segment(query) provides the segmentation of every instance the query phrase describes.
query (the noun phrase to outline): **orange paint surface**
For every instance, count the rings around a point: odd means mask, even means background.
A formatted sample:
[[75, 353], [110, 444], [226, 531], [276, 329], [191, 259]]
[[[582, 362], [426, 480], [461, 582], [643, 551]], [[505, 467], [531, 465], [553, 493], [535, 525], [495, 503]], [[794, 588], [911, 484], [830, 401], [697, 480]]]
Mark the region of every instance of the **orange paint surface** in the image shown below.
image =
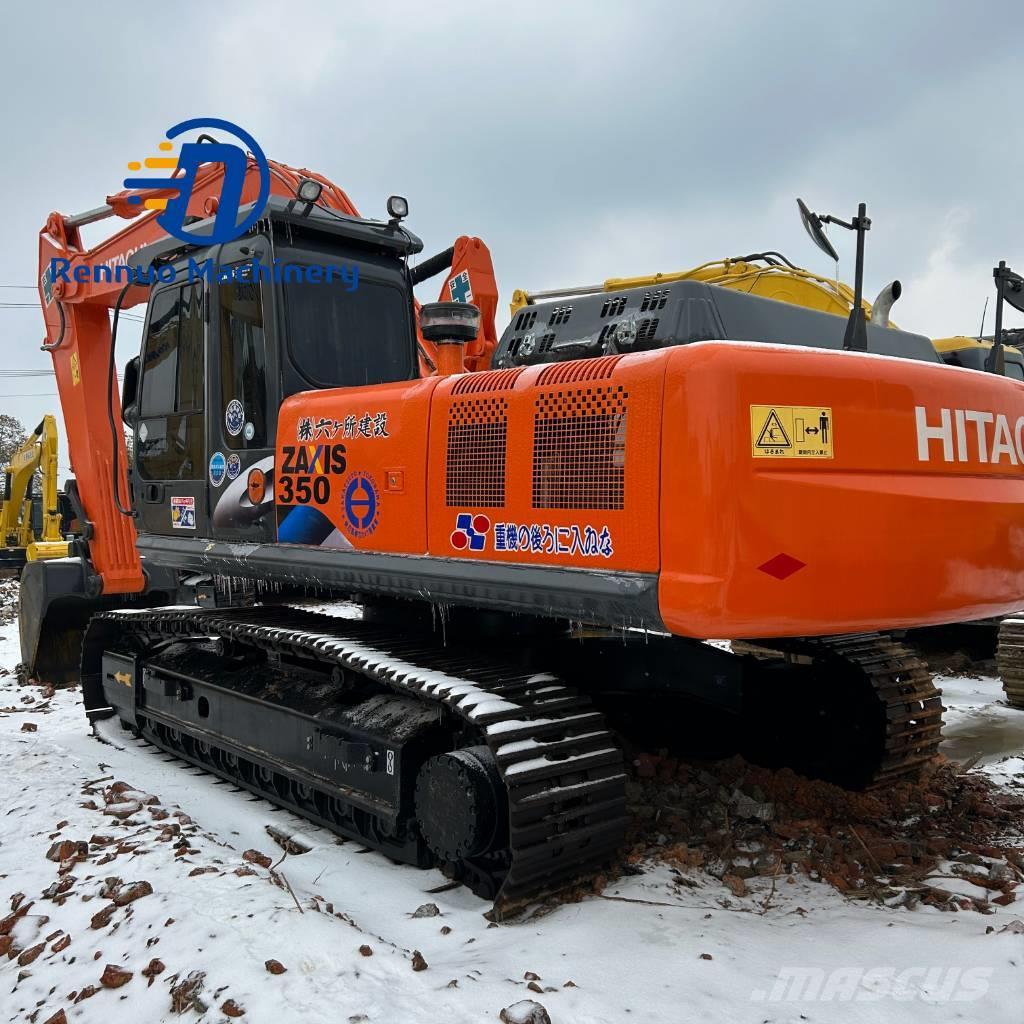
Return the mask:
[[[658, 573], [661, 616], [672, 632], [699, 637], [798, 635], [894, 628], [1008, 613], [1024, 603], [1024, 384], [935, 364], [780, 346], [710, 342], [650, 353], [298, 395], [285, 402], [279, 420], [279, 469], [285, 445], [298, 446], [302, 420], [337, 422], [336, 436], [306, 441], [310, 460], [319, 444], [345, 445], [344, 473], [323, 473], [321, 459], [310, 475], [331, 475], [330, 498], [320, 508], [354, 549], [604, 571]], [[832, 458], [753, 457], [751, 406], [818, 407], [830, 411]], [[386, 422], [386, 434], [359, 432], [358, 424]], [[345, 492], [358, 474], [352, 508], [346, 509]], [[345, 436], [347, 418], [356, 417], [356, 436]], [[943, 429], [943, 408], [948, 411], [949, 447]], [[277, 502], [286, 502], [277, 472]], [[918, 420], [926, 427], [922, 449]]]

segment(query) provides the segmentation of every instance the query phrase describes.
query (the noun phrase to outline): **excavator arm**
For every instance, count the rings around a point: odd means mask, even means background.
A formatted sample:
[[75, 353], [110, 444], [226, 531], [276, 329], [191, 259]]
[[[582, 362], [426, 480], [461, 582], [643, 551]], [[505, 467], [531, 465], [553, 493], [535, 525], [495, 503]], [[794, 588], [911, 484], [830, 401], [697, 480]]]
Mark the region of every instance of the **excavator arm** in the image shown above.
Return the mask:
[[[51, 353], [68, 436], [69, 452], [84, 515], [82, 538], [87, 542], [91, 567], [86, 583], [90, 595], [140, 593], [145, 586], [132, 517], [118, 510], [128, 508], [127, 454], [121, 424], [121, 408], [112, 349], [111, 309], [117, 312], [146, 301], [147, 288], [137, 285], [125, 286], [115, 273], [140, 249], [167, 236], [159, 222], [160, 212], [176, 189], [131, 189], [108, 197], [102, 206], [71, 217], [52, 212], [39, 236], [39, 292], [46, 329], [43, 348]], [[467, 349], [467, 368], [486, 369], [497, 340], [494, 322], [498, 293], [488, 249], [478, 238], [460, 237], [452, 248], [452, 260], [441, 290], [441, 298], [461, 297], [481, 307], [481, 338]], [[318, 204], [346, 215], [360, 215], [344, 191], [316, 172], [269, 161], [272, 194], [293, 198], [303, 179], [314, 179], [323, 186]], [[187, 208], [188, 218], [204, 219], [216, 214], [225, 173], [222, 163], [204, 163], [196, 173]], [[114, 216], [132, 220], [129, 225], [91, 250], [82, 243], [81, 227]], [[255, 202], [260, 190], [260, 172], [255, 160], [249, 157], [240, 204]], [[428, 376], [435, 367], [436, 349], [419, 335], [420, 373]]]

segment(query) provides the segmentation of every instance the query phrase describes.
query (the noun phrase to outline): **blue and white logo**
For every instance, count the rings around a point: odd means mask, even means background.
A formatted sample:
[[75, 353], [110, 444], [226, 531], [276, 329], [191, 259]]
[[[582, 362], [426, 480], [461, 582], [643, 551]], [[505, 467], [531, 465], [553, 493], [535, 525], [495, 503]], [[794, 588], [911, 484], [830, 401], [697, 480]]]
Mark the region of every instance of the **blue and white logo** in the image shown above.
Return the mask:
[[218, 451], [211, 456], [209, 466], [209, 479], [213, 486], [218, 487], [223, 483], [226, 473], [227, 464], [224, 454]]
[[227, 475], [230, 480], [236, 480], [241, 471], [241, 463], [240, 456], [236, 453], [232, 453], [227, 457], [226, 469]]
[[228, 403], [225, 413], [225, 424], [228, 434], [232, 437], [236, 437], [242, 432], [245, 422], [244, 409], [241, 401], [237, 399], [233, 399]]
[[[145, 159], [145, 168], [168, 168], [171, 172], [168, 178], [129, 177], [124, 179], [124, 189], [170, 191], [173, 196], [164, 202], [156, 223], [169, 234], [184, 241], [208, 245], [227, 242], [244, 235], [262, 215], [271, 190], [271, 176], [268, 162], [261, 148], [251, 135], [234, 123], [218, 118], [193, 118], [174, 125], [165, 133], [168, 141], [188, 132], [201, 129], [211, 129], [232, 135], [241, 145], [200, 137], [200, 141], [183, 143], [178, 158], [166, 155], [174, 150], [173, 143], [169, 141], [159, 143], [161, 155]], [[223, 180], [212, 227], [207, 234], [193, 233], [185, 225], [198, 171], [212, 163], [223, 165]], [[250, 158], [259, 178], [258, 194], [251, 210], [240, 223], [239, 214]], [[142, 206], [145, 195], [138, 193], [128, 196], [127, 202]], [[128, 168], [136, 172], [143, 169], [143, 161], [131, 161]]]
[[373, 533], [379, 523], [380, 493], [372, 476], [364, 472], [354, 472], [348, 479], [345, 487], [343, 508], [350, 533], [358, 539]]

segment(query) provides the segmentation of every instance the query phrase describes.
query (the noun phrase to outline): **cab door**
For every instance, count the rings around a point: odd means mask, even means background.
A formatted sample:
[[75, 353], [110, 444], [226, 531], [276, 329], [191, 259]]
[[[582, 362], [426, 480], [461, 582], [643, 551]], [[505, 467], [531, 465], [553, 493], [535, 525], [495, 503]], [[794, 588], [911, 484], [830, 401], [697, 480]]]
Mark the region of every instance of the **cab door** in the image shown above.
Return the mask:
[[273, 287], [252, 273], [252, 264], [238, 254], [231, 263], [233, 247], [225, 247], [219, 267], [231, 271], [211, 286], [211, 325], [208, 442], [208, 475], [210, 487], [211, 537], [258, 542], [275, 540], [273, 462], [279, 393], [278, 366], [273, 338]]
[[206, 495], [205, 362], [204, 282], [190, 282], [155, 289], [150, 301], [141, 355], [139, 411], [135, 426], [135, 471], [133, 479], [140, 532], [188, 538], [207, 535], [209, 526]]

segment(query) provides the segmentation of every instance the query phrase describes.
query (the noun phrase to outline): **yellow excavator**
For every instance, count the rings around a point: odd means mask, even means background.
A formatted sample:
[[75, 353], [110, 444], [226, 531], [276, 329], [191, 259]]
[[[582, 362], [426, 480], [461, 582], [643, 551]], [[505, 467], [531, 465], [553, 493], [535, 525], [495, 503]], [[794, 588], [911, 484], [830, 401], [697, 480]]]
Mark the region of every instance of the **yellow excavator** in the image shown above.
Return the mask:
[[[529, 317], [531, 307], [538, 302], [606, 292], [608, 320], [621, 314], [616, 298], [630, 289], [646, 289], [649, 301], [642, 306], [643, 315], [663, 309], [662, 295], [667, 285], [680, 281], [694, 281], [839, 316], [858, 320], [867, 337], [846, 347], [858, 347], [885, 352], [884, 328], [897, 326], [888, 319], [892, 307], [903, 291], [898, 279], [885, 286], [872, 304], [861, 297], [863, 234], [870, 226], [863, 204], [850, 223], [813, 214], [798, 200], [804, 225], [815, 244], [834, 260], [839, 258], [821, 231], [822, 222], [831, 222], [858, 231], [857, 288], [798, 267], [776, 250], [704, 263], [689, 270], [625, 278], [611, 278], [598, 285], [533, 292], [514, 290], [511, 306], [511, 318]], [[1019, 619], [1008, 620], [1000, 633], [1000, 621], [995, 619], [916, 630], [904, 637], [927, 656], [963, 652], [973, 659], [990, 658], [998, 648], [1000, 672], [1009, 703], [1024, 708], [1024, 611]], [[1002, 342], [994, 353], [996, 335], [973, 337], [961, 335], [929, 339], [942, 362], [978, 371], [994, 371], [1024, 382], [1024, 329], [1002, 330], [1002, 299], [1021, 309], [1019, 279], [1002, 264], [994, 272], [998, 291], [996, 333]], [[625, 334], [626, 348], [636, 348], [636, 337], [660, 329], [656, 318], [648, 317], [630, 331], [617, 324], [609, 328], [607, 352], [615, 350], [617, 341], [614, 331]], [[860, 319], [850, 316], [858, 304], [864, 312]]]
[[[36, 428], [16, 450], [4, 471], [4, 491], [0, 509], [0, 578], [19, 575], [26, 561], [68, 557], [69, 545], [63, 534], [64, 519], [57, 482], [58, 437], [55, 416], [47, 414]], [[34, 495], [34, 481], [37, 470], [41, 477], [41, 495]]]
[[[651, 289], [653, 298], [664, 285], [684, 280], [695, 281], [848, 318], [849, 326], [845, 347], [867, 349], [867, 324], [882, 328], [897, 325], [890, 323], [889, 312], [903, 291], [898, 279], [885, 286], [872, 304], [862, 299], [864, 238], [871, 225], [864, 203], [849, 222], [833, 216], [814, 214], [801, 199], [797, 199], [801, 220], [812, 241], [828, 257], [838, 262], [839, 256], [824, 233], [823, 226], [831, 223], [857, 233], [855, 288], [796, 266], [776, 250], [705, 263], [689, 270], [627, 278], [611, 278], [599, 285], [531, 293], [516, 289], [510, 306], [513, 320], [524, 307], [543, 300], [604, 292], [611, 294], [639, 288]], [[1013, 297], [1020, 279], [1001, 263], [994, 272], [998, 291], [996, 334], [1001, 342], [994, 354], [995, 337], [950, 336], [931, 340], [940, 358], [948, 364], [978, 370], [991, 370], [1024, 381], [1024, 329], [1002, 331], [1002, 304], [1004, 299], [1019, 308]], [[864, 315], [855, 318], [851, 313], [859, 305]], [[614, 346], [614, 336], [607, 340]]]
[[[682, 280], [696, 281], [848, 318], [856, 300], [854, 290], [842, 281], [824, 277], [794, 265], [779, 252], [769, 251], [705, 263], [688, 270], [625, 278], [609, 278], [599, 285], [541, 292], [514, 291], [511, 305], [512, 318], [524, 307], [545, 299], [603, 292], [611, 294], [638, 288], [653, 289]], [[993, 343], [993, 338], [957, 335], [930, 340], [940, 356], [948, 364], [984, 371]], [[890, 310], [902, 293], [900, 281], [894, 281], [881, 290], [873, 303], [861, 299], [861, 305], [868, 322], [880, 326], [897, 326], [889, 320]], [[1024, 331], [1004, 331], [1005, 375], [1024, 381], [1024, 356], [1020, 347], [1024, 341]]]

